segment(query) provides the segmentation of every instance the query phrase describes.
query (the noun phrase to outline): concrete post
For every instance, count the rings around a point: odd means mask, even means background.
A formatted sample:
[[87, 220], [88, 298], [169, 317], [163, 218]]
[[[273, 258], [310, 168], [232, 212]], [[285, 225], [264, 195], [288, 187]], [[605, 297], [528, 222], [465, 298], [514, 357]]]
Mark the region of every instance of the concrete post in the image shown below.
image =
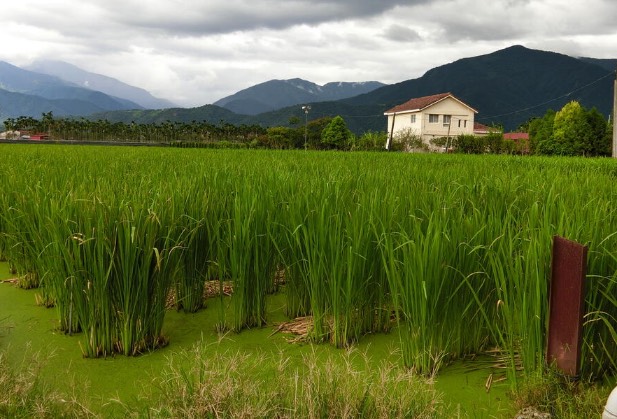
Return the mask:
[[617, 116], [617, 70], [615, 71], [614, 92], [614, 96], [612, 116], [613, 130], [612, 153], [612, 158], [617, 158], [617, 120], [616, 122]]

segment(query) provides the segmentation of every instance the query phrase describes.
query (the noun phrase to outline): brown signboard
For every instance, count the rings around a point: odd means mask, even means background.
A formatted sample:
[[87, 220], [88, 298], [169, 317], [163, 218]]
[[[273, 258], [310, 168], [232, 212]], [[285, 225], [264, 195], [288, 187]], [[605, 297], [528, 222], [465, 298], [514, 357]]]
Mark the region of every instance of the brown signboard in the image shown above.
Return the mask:
[[554, 365], [566, 375], [574, 378], [578, 376], [580, 368], [582, 335], [582, 326], [584, 310], [584, 280], [586, 275], [587, 247], [575, 242], [556, 236], [553, 240], [552, 267], [550, 289], [548, 341], [547, 346], [547, 360], [550, 365]]

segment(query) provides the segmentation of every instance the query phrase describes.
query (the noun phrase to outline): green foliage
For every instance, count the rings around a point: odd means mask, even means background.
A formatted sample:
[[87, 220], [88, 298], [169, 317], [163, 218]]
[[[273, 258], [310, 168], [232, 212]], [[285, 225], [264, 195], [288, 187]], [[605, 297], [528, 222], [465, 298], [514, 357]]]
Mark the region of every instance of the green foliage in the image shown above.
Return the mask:
[[566, 419], [577, 419], [585, 417], [601, 418], [611, 387], [604, 387], [586, 382], [567, 382], [554, 371], [550, 371], [546, 374], [528, 377], [514, 395], [516, 405], [520, 409], [532, 407], [539, 412], [551, 413], [552, 417]]
[[516, 154], [523, 153], [522, 146], [518, 144], [513, 140], [503, 140], [501, 144], [501, 147], [502, 153], [507, 154]]
[[590, 135], [590, 129], [585, 116], [585, 111], [577, 101], [571, 101], [563, 107], [560, 111], [556, 113], [553, 126], [553, 139], [555, 154], [562, 155], [584, 155], [590, 149], [587, 135]]
[[[22, 361], [16, 365], [9, 362], [7, 351], [0, 352], [0, 418], [40, 418], [44, 419], [63, 418], [82, 418], [95, 417], [75, 396], [76, 392], [75, 388], [64, 388], [62, 392], [55, 391], [40, 379], [40, 371], [44, 361], [39, 353], [34, 353], [28, 348], [24, 352]], [[72, 390], [72, 395], [66, 394]]]
[[428, 151], [428, 145], [423, 142], [421, 137], [417, 135], [413, 129], [407, 128], [409, 129], [400, 130], [395, 134], [390, 147], [390, 151]]
[[532, 153], [546, 155], [583, 156], [603, 156], [610, 155], [611, 140], [607, 133], [607, 122], [601, 114], [594, 108], [588, 111], [575, 101], [571, 101], [558, 112], [550, 110], [541, 118], [533, 120], [529, 123], [530, 149]]
[[325, 153], [248, 150], [195, 150], [118, 147], [80, 147], [1, 144], [4, 159], [0, 161], [0, 220], [6, 255], [22, 273], [37, 273], [41, 294], [55, 306], [62, 331], [81, 332], [86, 355], [134, 354], [165, 342], [160, 330], [169, 291], [176, 289], [188, 312], [198, 308], [197, 300], [203, 277], [233, 282], [232, 315], [220, 314], [221, 325], [237, 329], [263, 325], [268, 316], [264, 308], [265, 295], [275, 289], [275, 273], [284, 272], [287, 312], [293, 316], [312, 316], [312, 327], [306, 339], [348, 347], [368, 333], [389, 331], [397, 321], [403, 358], [409, 367], [430, 376], [445, 362], [498, 344], [508, 359], [513, 375], [519, 360], [527, 374], [543, 367], [551, 237], [556, 234], [590, 245], [589, 275], [593, 277], [586, 298], [588, 313], [584, 331], [585, 376], [597, 376], [616, 369], [617, 334], [613, 325], [617, 312], [615, 272], [617, 268], [614, 166], [604, 159], [518, 159], [501, 156], [414, 155], [406, 153]]
[[342, 117], [336, 115], [323, 130], [321, 136], [321, 144], [324, 149], [337, 149], [339, 150], [348, 149], [350, 140], [352, 137], [352, 133], [347, 127]]
[[332, 119], [329, 117], [324, 117], [308, 121], [307, 127], [298, 127], [298, 131], [302, 136], [298, 136], [298, 140], [295, 145], [295, 148], [300, 149], [304, 149], [305, 147], [304, 141], [306, 132], [306, 148], [313, 150], [318, 150], [323, 148], [321, 141], [323, 130], [328, 126]]
[[133, 121], [121, 122], [111, 122], [105, 119], [94, 121], [83, 118], [78, 119], [64, 118], [54, 118], [52, 112], [43, 114], [40, 120], [30, 117], [20, 117], [16, 119], [7, 119], [4, 126], [8, 129], [21, 131], [26, 130], [38, 133], [48, 133], [52, 140], [61, 141], [85, 142], [130, 143], [143, 143], [168, 144], [176, 146], [201, 147], [217, 144], [213, 147], [219, 147], [223, 144], [229, 144], [228, 148], [235, 148], [239, 144], [246, 147], [253, 141], [266, 133], [265, 129], [256, 125], [233, 125], [228, 123], [212, 124], [195, 120], [183, 122], [166, 120], [144, 124]]
[[504, 144], [503, 131], [490, 131], [488, 135], [484, 138], [484, 142], [486, 146], [486, 152], [494, 154], [499, 154], [507, 152], [506, 148]]
[[529, 125], [530, 143], [530, 150], [532, 154], [548, 155], [553, 154], [552, 145], [552, 137], [555, 114], [554, 110], [549, 110], [543, 117], [532, 120]]
[[354, 140], [351, 150], [373, 151], [384, 151], [387, 138], [387, 133], [384, 131], [367, 131], [358, 137], [354, 137], [355, 141]]
[[466, 135], [458, 135], [453, 141], [453, 147], [456, 153], [469, 154], [481, 154], [485, 153], [487, 147], [486, 138], [482, 136]]
[[612, 153], [612, 122], [609, 124], [595, 107], [587, 112], [586, 117], [588, 125], [590, 129], [589, 136], [589, 147], [587, 155], [594, 156], [610, 156]]
[[276, 149], [292, 148], [294, 144], [293, 139], [293, 134], [296, 130], [285, 127], [273, 127], [267, 129], [267, 134], [265, 137], [265, 143], [262, 144], [268, 148]]

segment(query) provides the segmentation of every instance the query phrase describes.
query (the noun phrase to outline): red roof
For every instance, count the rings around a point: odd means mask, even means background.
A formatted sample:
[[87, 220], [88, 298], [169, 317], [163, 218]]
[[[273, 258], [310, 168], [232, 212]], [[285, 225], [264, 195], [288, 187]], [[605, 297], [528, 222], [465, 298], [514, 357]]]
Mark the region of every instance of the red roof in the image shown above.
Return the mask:
[[44, 140], [49, 139], [49, 135], [44, 133], [37, 133], [33, 134], [30, 134], [30, 139], [33, 140]]
[[520, 132], [512, 132], [510, 133], [504, 133], [503, 136], [504, 140], [512, 140], [516, 141], [525, 140], [529, 140], [529, 135], [528, 133]]
[[488, 126], [485, 125], [474, 121], [474, 126], [473, 131], [476, 132], [490, 132], [492, 129]]
[[414, 98], [402, 104], [396, 106], [390, 109], [385, 112], [386, 114], [403, 112], [418, 111], [422, 110], [434, 104], [443, 100], [448, 97], [450, 97], [464, 105], [470, 107], [455, 97], [449, 92], [447, 92], [418, 98]]

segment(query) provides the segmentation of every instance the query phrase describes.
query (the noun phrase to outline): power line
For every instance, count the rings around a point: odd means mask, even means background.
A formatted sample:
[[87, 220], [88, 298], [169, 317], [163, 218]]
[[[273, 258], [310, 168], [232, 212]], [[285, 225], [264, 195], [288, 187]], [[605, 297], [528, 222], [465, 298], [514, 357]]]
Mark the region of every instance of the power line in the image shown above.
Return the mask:
[[[513, 115], [519, 113], [526, 112], [543, 106], [561, 99], [566, 98], [570, 96], [575, 93], [585, 89], [613, 75], [614, 74], [611, 72], [593, 81], [575, 89], [565, 94], [548, 100], [541, 103], [530, 106], [509, 112], [505, 113], [488, 116], [483, 116], [474, 119], [479, 120], [483, 120], [496, 118]], [[341, 117], [346, 118], [374, 118], [383, 116], [383, 112], [378, 114], [366, 115], [340, 115]], [[322, 114], [319, 115], [328, 116], [330, 115], [325, 113]]]
[[515, 114], [528, 111], [548, 104], [555, 101], [568, 97], [573, 94], [590, 86], [597, 83], [602, 80], [612, 75], [614, 73], [609, 73], [589, 83], [571, 91], [563, 95], [538, 104], [517, 110], [511, 112], [478, 118], [478, 119], [482, 120], [496, 118], [505, 116], [509, 116]]

